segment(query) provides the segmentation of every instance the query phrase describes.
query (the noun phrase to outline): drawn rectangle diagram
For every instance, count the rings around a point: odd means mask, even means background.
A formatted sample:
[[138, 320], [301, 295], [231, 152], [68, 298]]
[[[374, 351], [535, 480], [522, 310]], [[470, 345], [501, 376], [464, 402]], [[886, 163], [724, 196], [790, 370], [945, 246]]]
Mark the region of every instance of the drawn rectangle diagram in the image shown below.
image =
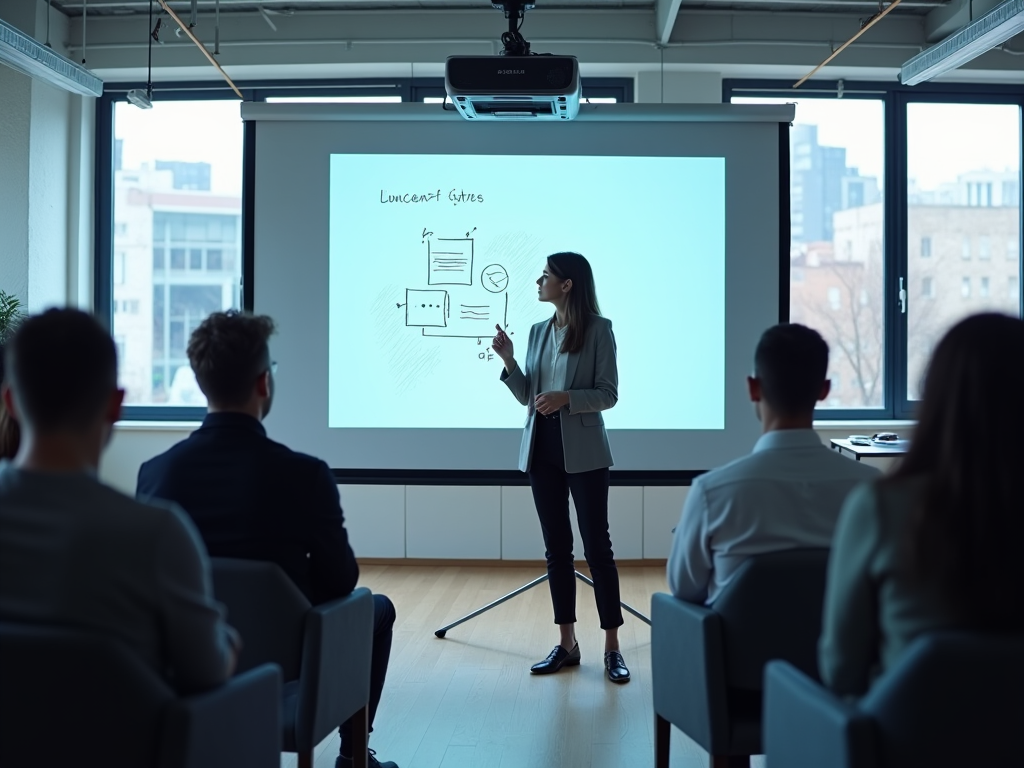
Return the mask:
[[446, 327], [448, 312], [448, 295], [446, 290], [422, 290], [406, 289], [406, 326], [415, 327]]
[[473, 285], [473, 275], [474, 242], [472, 238], [439, 238], [435, 241], [428, 241], [428, 285]]

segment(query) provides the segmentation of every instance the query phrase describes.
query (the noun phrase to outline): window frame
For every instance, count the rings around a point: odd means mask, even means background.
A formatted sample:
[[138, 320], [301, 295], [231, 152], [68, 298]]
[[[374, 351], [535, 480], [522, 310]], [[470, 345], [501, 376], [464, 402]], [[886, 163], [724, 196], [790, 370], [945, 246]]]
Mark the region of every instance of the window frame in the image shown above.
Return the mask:
[[[114, 275], [114, 111], [116, 102], [126, 102], [128, 90], [147, 87], [145, 82], [104, 83], [104, 93], [97, 99], [95, 115], [96, 141], [95, 145], [93, 303], [94, 313], [113, 335], [114, 327], [113, 281]], [[305, 95], [319, 97], [364, 95], [369, 96], [401, 96], [403, 102], [420, 102], [426, 96], [445, 96], [444, 78], [365, 78], [361, 79], [314, 79], [241, 81], [237, 83], [246, 101], [262, 102], [271, 97]], [[253, 252], [248, 223], [254, 214], [253, 175], [256, 148], [249, 122], [243, 125], [242, 199], [241, 300], [242, 309], [251, 310], [253, 305]], [[237, 100], [237, 96], [224, 81], [165, 81], [155, 85], [153, 101]], [[197, 422], [205, 418], [206, 408], [189, 406], [147, 405], [124, 405], [121, 418], [126, 421], [165, 422]], [[583, 78], [581, 85], [584, 97], [613, 97], [622, 102], [632, 102], [634, 98], [634, 78]]]
[[[814, 419], [824, 421], [863, 421], [874, 422], [915, 419], [918, 401], [907, 399], [908, 328], [906, 311], [901, 309], [899, 299], [900, 279], [907, 292], [907, 304], [912, 300], [913, 292], [908, 284], [910, 251], [907, 227], [907, 108], [912, 103], [964, 104], [1002, 104], [1018, 106], [1024, 118], [1024, 90], [1018, 85], [966, 83], [928, 83], [916, 86], [906, 86], [898, 83], [836, 79], [810, 81], [801, 89], [793, 89], [791, 80], [723, 79], [722, 103], [730, 103], [733, 97], [784, 98], [876, 99], [883, 101], [883, 160], [884, 186], [882, 198], [883, 212], [883, 407], [879, 409], [816, 409]], [[1018, 235], [1024, 241], [1024, 174], [1023, 169], [1018, 181], [1021, 219]], [[1018, 242], [1017, 258], [1019, 274], [1024, 275], [1024, 243]], [[1018, 280], [1020, 317], [1024, 317], [1024, 280]]]

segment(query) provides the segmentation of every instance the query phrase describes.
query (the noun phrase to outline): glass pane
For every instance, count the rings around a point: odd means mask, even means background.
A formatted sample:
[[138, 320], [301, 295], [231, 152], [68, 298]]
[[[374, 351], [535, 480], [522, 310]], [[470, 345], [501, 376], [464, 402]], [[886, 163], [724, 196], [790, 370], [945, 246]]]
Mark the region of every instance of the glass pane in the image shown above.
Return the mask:
[[[1016, 105], [940, 104], [910, 103], [907, 109], [908, 153], [908, 301], [907, 312], [908, 338], [907, 399], [917, 399], [926, 364], [935, 345], [952, 325], [968, 315], [987, 310], [1020, 314], [1019, 276], [1021, 139], [1020, 110]], [[926, 239], [930, 244], [927, 257], [916, 245]]]
[[[790, 132], [791, 278], [790, 320], [817, 329], [829, 343], [831, 394], [819, 407], [825, 409], [881, 408], [884, 402], [883, 381], [883, 232], [884, 106], [880, 100], [811, 98], [797, 101], [795, 120]], [[733, 103], [791, 103], [792, 99], [732, 98]], [[920, 248], [932, 248], [930, 243], [919, 243]]]
[[242, 128], [237, 101], [155, 102], [152, 110], [141, 110], [125, 102], [114, 105], [114, 127], [118, 164], [114, 169], [114, 253], [124, 257], [124, 265], [114, 264], [122, 281], [114, 285], [114, 334], [120, 341], [120, 383], [126, 390], [126, 403], [206, 406], [192, 376], [185, 353], [189, 334], [209, 312], [238, 306], [241, 262], [233, 256], [241, 247]]
[[401, 103], [402, 99], [401, 95], [350, 95], [348, 96], [310, 96], [268, 97], [264, 100], [268, 103], [360, 103], [364, 104], [385, 103]]

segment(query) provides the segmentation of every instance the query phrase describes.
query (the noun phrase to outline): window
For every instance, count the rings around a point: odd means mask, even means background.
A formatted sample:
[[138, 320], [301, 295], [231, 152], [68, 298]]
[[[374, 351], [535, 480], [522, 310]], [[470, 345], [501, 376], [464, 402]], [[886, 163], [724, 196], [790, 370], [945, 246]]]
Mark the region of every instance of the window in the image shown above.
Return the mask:
[[[239, 306], [241, 269], [242, 126], [236, 101], [156, 101], [152, 109], [143, 111], [125, 102], [113, 103], [114, 138], [120, 143], [121, 167], [114, 170], [114, 335], [124, 340], [124, 352], [119, 361], [121, 381], [126, 390], [127, 405], [177, 405], [206, 406], [190, 371], [185, 350], [190, 333], [211, 312]], [[127, 272], [118, 263], [120, 253], [133, 268]]]
[[113, 281], [115, 285], [123, 285], [125, 282], [126, 258], [126, 253], [123, 251], [119, 251], [114, 255], [113, 268]]
[[830, 287], [828, 290], [828, 302], [831, 309], [837, 311], [841, 309], [842, 302], [841, 301], [841, 293], [839, 287]]
[[[797, 98], [795, 122], [790, 130], [790, 196], [791, 250], [790, 319], [817, 329], [828, 342], [833, 355], [832, 379], [844, 381], [843, 388], [835, 387], [828, 401], [819, 405], [819, 410], [881, 408], [883, 404], [883, 314], [884, 152], [884, 104], [880, 98], [816, 98]], [[793, 103], [793, 96], [786, 93], [774, 98], [732, 96], [732, 103]]]
[[925, 258], [931, 257], [931, 238], [927, 237], [922, 237], [920, 243], [920, 257]]
[[276, 97], [272, 96], [265, 99], [266, 103], [341, 103], [364, 104], [399, 103], [403, 100], [400, 94], [393, 95], [381, 95], [319, 96], [298, 96]]
[[922, 280], [922, 297], [927, 298], [934, 298], [935, 295], [933, 277], [924, 277]]
[[1017, 276], [1010, 276], [1008, 279], [1008, 285], [1007, 298], [1010, 300], [1019, 302], [1020, 298], [1020, 293], [1019, 280]]
[[[1004, 195], [1004, 181], [1019, 181], [1021, 165], [1021, 107], [1017, 104], [959, 104], [911, 101], [907, 106], [907, 150], [907, 234], [927, 231], [931, 240], [932, 262], [907, 259], [908, 284], [933, 279], [934, 301], [908, 303], [906, 318], [906, 400], [918, 399], [919, 387], [931, 351], [950, 327], [968, 315], [986, 310], [1020, 314], [1019, 297], [1009, 298], [993, 285], [1006, 286], [1005, 279], [1019, 275], [1019, 266], [1012, 261], [993, 260], [993, 245], [1019, 241], [1020, 200]], [[937, 125], [943, 125], [942, 142], [923, 138]], [[958, 275], [961, 301], [952, 301], [958, 285], [954, 275]]]
[[1018, 259], [1019, 249], [1019, 242], [1017, 238], [1011, 238], [1007, 240], [1006, 256], [1008, 260], [1014, 261]]

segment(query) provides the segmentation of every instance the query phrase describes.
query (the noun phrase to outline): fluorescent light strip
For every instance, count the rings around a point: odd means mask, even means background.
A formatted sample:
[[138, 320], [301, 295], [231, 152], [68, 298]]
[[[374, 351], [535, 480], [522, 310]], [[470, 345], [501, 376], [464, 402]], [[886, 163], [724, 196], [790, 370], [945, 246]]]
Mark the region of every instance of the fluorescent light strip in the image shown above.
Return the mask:
[[914, 85], [924, 82], [958, 68], [1024, 30], [1024, 0], [1008, 0], [936, 45], [916, 55], [903, 64], [899, 81], [906, 85]]
[[9, 24], [0, 19], [0, 62], [29, 76], [70, 92], [86, 96], [100, 96], [103, 91], [103, 82], [90, 71], [35, 40]]

